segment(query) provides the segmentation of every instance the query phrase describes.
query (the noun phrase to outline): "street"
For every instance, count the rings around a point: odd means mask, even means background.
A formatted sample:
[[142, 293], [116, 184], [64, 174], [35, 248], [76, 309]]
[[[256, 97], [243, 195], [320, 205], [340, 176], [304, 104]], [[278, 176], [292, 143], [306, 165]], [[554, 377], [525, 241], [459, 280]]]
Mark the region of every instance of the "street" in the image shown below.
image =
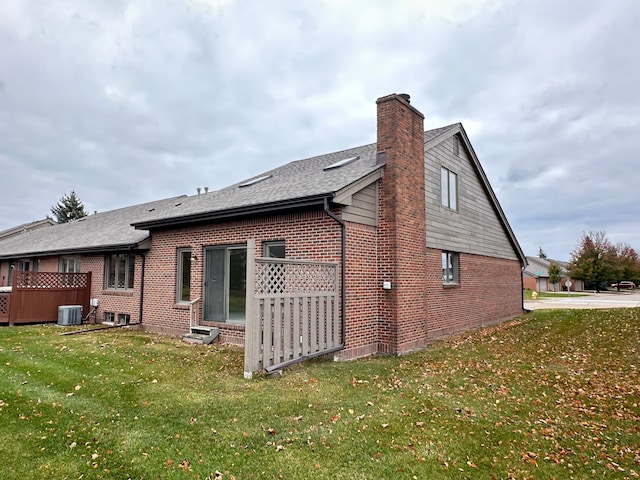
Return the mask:
[[524, 308], [529, 310], [544, 309], [583, 309], [626, 308], [640, 307], [640, 291], [634, 290], [632, 291], [610, 291], [597, 293], [585, 292], [575, 292], [560, 294], [556, 297], [540, 297], [536, 300], [524, 300]]

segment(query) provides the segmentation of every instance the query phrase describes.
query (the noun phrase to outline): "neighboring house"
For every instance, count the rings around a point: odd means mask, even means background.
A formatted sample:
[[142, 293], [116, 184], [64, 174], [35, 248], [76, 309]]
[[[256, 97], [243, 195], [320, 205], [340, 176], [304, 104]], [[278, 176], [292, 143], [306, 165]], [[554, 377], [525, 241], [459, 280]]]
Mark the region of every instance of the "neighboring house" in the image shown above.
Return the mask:
[[14, 236], [23, 234], [37, 229], [54, 225], [58, 222], [48, 217], [41, 220], [35, 221], [28, 223], [22, 224], [16, 227], [0, 231], [0, 240]]
[[157, 206], [179, 203], [181, 196], [163, 200], [90, 215], [67, 223], [55, 224], [45, 229], [30, 230], [22, 234], [0, 240], [0, 278], [7, 279], [10, 287], [14, 269], [47, 272], [83, 273], [92, 272], [91, 298], [97, 298], [100, 303], [100, 320], [136, 322], [140, 320], [140, 299], [145, 255], [149, 247], [149, 233], [132, 228], [129, 223], [144, 217], [145, 213]]
[[[523, 287], [526, 289], [539, 292], [567, 291], [567, 281], [571, 282], [569, 289], [571, 291], [580, 291], [584, 289], [584, 285], [582, 280], [570, 279], [567, 273], [567, 262], [553, 260], [532, 256], [526, 256], [528, 264], [523, 271]], [[552, 263], [557, 264], [561, 270], [561, 279], [559, 283], [554, 285], [550, 282], [548, 269]]]
[[65, 235], [53, 245], [23, 242], [19, 247], [0, 240], [0, 271], [16, 258], [42, 258], [40, 268], [62, 269], [63, 257], [80, 256], [79, 271], [93, 271], [92, 297], [99, 298], [101, 315], [129, 315], [132, 322], [140, 321], [146, 330], [172, 334], [188, 332], [194, 304], [198, 323], [219, 328], [222, 341], [240, 344], [245, 342], [245, 302], [247, 298], [247, 259], [252, 255], [337, 264], [340, 278], [342, 333], [339, 358], [348, 359], [378, 353], [400, 354], [425, 347], [431, 338], [508, 319], [522, 313], [522, 268], [527, 262], [461, 124], [455, 124], [424, 132], [423, 115], [410, 104], [408, 95], [392, 95], [378, 99], [377, 143], [299, 161], [295, 161], [220, 190], [101, 213], [49, 229], [51, 239], [57, 230]]
[[[47, 227], [58, 224], [52, 219], [48, 217], [44, 219], [23, 224], [6, 230], [0, 231], [0, 241], [13, 237], [19, 236], [36, 230], [45, 227]], [[25, 271], [38, 269], [38, 263], [33, 263], [23, 260], [14, 264], [14, 268]], [[6, 287], [11, 285], [11, 279], [9, 274], [0, 273], [0, 288]]]

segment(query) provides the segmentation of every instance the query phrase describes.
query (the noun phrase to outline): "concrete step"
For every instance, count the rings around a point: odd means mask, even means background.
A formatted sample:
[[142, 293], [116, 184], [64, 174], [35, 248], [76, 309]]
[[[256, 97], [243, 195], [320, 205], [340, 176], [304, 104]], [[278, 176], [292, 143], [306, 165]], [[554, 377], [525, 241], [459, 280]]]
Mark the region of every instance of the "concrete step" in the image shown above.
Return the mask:
[[190, 327], [190, 333], [193, 333], [205, 335], [212, 335], [217, 336], [219, 333], [219, 328], [216, 327], [206, 326], [197, 325], [195, 326]]
[[183, 335], [182, 336], [183, 341], [200, 344], [211, 344], [219, 335], [219, 329], [215, 327], [199, 326], [194, 326], [196, 327], [191, 327], [190, 332]]

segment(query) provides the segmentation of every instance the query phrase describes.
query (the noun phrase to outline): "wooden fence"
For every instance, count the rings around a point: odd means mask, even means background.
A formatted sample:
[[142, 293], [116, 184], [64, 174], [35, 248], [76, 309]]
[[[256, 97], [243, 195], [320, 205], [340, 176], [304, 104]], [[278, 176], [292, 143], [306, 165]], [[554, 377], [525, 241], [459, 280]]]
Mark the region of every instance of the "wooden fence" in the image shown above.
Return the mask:
[[58, 307], [65, 305], [82, 305], [84, 314], [89, 312], [91, 273], [68, 273], [46, 272], [14, 271], [12, 291], [6, 301], [6, 317], [3, 316], [2, 310], [3, 300], [6, 294], [0, 294], [0, 322], [5, 318], [10, 325], [29, 323], [54, 322], [58, 320]]
[[336, 263], [290, 260], [274, 258], [255, 258], [255, 241], [249, 241], [247, 251], [247, 295], [245, 337], [245, 377], [250, 378], [254, 372], [263, 369], [267, 372], [280, 369], [289, 364], [340, 350], [340, 306], [338, 286], [338, 267]]

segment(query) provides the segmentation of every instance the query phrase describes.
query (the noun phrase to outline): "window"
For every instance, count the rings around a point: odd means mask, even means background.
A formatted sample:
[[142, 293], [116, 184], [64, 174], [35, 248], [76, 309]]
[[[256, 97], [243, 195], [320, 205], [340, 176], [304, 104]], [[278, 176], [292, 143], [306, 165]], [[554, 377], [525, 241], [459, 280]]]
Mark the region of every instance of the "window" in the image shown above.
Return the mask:
[[283, 240], [281, 241], [277, 241], [263, 242], [263, 256], [267, 258], [285, 258], [285, 241]]
[[457, 174], [445, 168], [441, 168], [441, 195], [442, 205], [454, 210], [457, 210]]
[[453, 149], [454, 155], [459, 156], [460, 151], [459, 150], [460, 143], [459, 142], [459, 138], [456, 134], [453, 138]]
[[20, 271], [32, 271], [36, 272], [39, 271], [39, 267], [40, 259], [38, 258], [28, 258], [26, 259], [21, 259], [17, 261], [17, 269]]
[[135, 254], [128, 254], [122, 253], [118, 254], [107, 255], [105, 259], [105, 288], [112, 290], [126, 290], [133, 289], [134, 280]]
[[119, 313], [118, 316], [118, 324], [121, 325], [128, 325], [130, 322], [130, 315], [128, 314]]
[[455, 284], [459, 283], [459, 257], [458, 253], [443, 251], [442, 254], [442, 280], [444, 284]]
[[115, 313], [111, 312], [104, 312], [104, 320], [102, 320], [106, 323], [110, 323], [113, 324], [115, 319]]
[[60, 267], [59, 271], [63, 273], [76, 273], [80, 272], [80, 257], [62, 257], [60, 260]]
[[191, 249], [178, 249], [177, 262], [177, 302], [182, 303], [190, 301], [191, 262]]

